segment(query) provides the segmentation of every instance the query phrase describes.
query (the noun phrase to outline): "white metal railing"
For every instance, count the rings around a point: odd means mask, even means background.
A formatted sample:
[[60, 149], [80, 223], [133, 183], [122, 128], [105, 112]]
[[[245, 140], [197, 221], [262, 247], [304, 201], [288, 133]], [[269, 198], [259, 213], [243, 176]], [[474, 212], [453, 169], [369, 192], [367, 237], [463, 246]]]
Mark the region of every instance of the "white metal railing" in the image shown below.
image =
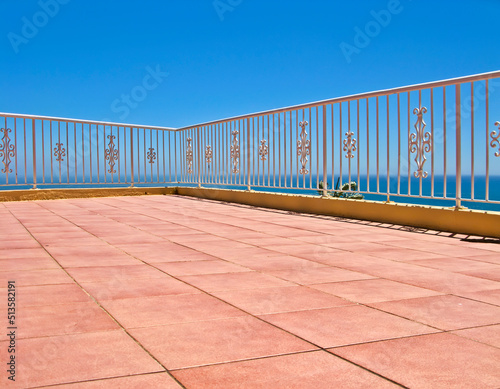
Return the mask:
[[169, 128], [146, 126], [39, 116], [0, 113], [0, 156], [2, 180], [0, 186], [15, 187], [29, 185], [35, 188], [39, 186], [70, 185], [123, 184], [122, 185], [172, 183], [178, 182], [175, 175], [176, 143], [176, 132]]
[[0, 113], [0, 168], [0, 185], [5, 187], [18, 186], [112, 184], [172, 184], [254, 188], [265, 188], [275, 191], [311, 192], [322, 191], [324, 195], [352, 181], [356, 181], [358, 191], [368, 198], [429, 203], [439, 200], [461, 207], [462, 203], [499, 206], [500, 200], [500, 71], [472, 76], [354, 95], [208, 122], [178, 129]]

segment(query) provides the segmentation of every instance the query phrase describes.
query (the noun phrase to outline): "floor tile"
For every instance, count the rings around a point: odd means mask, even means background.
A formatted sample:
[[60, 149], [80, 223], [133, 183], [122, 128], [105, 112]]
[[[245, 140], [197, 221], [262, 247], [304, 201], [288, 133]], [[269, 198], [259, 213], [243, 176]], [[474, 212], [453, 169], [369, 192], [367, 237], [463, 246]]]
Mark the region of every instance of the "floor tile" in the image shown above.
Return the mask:
[[445, 296], [435, 296], [369, 304], [373, 307], [388, 312], [444, 330], [451, 330], [497, 323], [500, 317], [500, 307], [495, 306], [454, 296], [447, 295]]
[[[82, 303], [76, 303], [60, 305], [49, 305], [25, 307], [19, 304], [16, 316], [18, 327], [17, 333], [19, 339], [41, 337], [79, 333], [83, 333], [116, 330], [120, 328], [98, 305], [93, 302], [84, 302]], [[5, 336], [1, 335], [0, 340], [6, 340]]]
[[95, 267], [91, 266], [85, 267], [67, 268], [68, 273], [79, 282], [102, 282], [113, 278], [120, 279], [143, 279], [162, 278], [166, 275], [158, 270], [148, 265], [142, 264], [136, 265], [112, 266], [101, 266]]
[[424, 251], [408, 249], [388, 248], [382, 248], [384, 249], [370, 250], [362, 250], [363, 254], [366, 255], [392, 260], [399, 261], [407, 261], [422, 260], [436, 258], [441, 258], [444, 256], [442, 254], [429, 252], [426, 250]]
[[[9, 239], [0, 240], [0, 250], [10, 250], [12, 251], [18, 249], [35, 249], [35, 250], [40, 248], [40, 244], [34, 239], [31, 236], [30, 238], [20, 239], [15, 240], [11, 238]], [[9, 235], [6, 236], [9, 237]]]
[[423, 266], [447, 271], [456, 272], [460, 272], [488, 270], [498, 268], [500, 269], [500, 266], [486, 262], [479, 261], [468, 259], [452, 257], [447, 257], [443, 258], [439, 258], [435, 259], [423, 260], [412, 261], [412, 263]]
[[[164, 369], [140, 347], [137, 343], [121, 330], [39, 338], [23, 339], [18, 340], [16, 351], [21, 357], [18, 362], [16, 380], [16, 387], [23, 388], [104, 378], [163, 371]], [[7, 347], [0, 347], [0, 360], [5, 361], [7, 357]]]
[[343, 282], [326, 283], [315, 285], [310, 285], [310, 287], [355, 302], [364, 304], [377, 302], [406, 299], [411, 298], [431, 296], [441, 294], [438, 292], [384, 279], [370, 279], [368, 280], [362, 280]]
[[17, 290], [17, 300], [22, 307], [50, 305], [68, 304], [82, 302], [88, 302], [92, 301], [91, 297], [87, 294], [76, 284], [73, 283], [71, 284], [41, 285], [33, 286], [20, 286]]
[[39, 257], [42, 258], [46, 257], [50, 257], [44, 249], [40, 247], [41, 248], [19, 248], [14, 250], [8, 249], [0, 250], [0, 260], [10, 260], [16, 258], [35, 258]]
[[310, 288], [299, 286], [288, 286], [290, 287], [253, 289], [247, 290], [237, 290], [213, 292], [214, 295], [254, 315], [314, 309], [325, 308], [353, 304], [345, 300]]
[[460, 272], [463, 274], [479, 278], [500, 282], [500, 266], [496, 266], [498, 267], [487, 269], [470, 271], [466, 271]]
[[31, 270], [54, 269], [60, 269], [60, 266], [51, 258], [47, 255], [46, 257], [17, 258], [5, 259], [0, 259], [0, 272], [7, 272]]
[[6, 287], [8, 281], [15, 281], [16, 286], [46, 285], [51, 284], [73, 284], [74, 282], [70, 276], [61, 269], [51, 269], [47, 270], [34, 270], [12, 271], [0, 272], [0, 285], [5, 285]]
[[325, 348], [408, 336], [436, 332], [436, 330], [421, 324], [417, 323], [363, 306], [347, 306], [342, 307], [285, 313], [259, 316], [264, 320], [297, 335], [306, 340]]
[[181, 389], [182, 387], [168, 373], [164, 372], [165, 373], [157, 373], [138, 375], [127, 377], [115, 378], [89, 381], [53, 387], [56, 389], [64, 388], [71, 389], [121, 389], [125, 388], [130, 389], [150, 388], [173, 389]]
[[375, 277], [369, 275], [342, 269], [329, 267], [306, 267], [308, 268], [283, 270], [273, 271], [269, 271], [269, 273], [277, 277], [303, 285], [331, 282], [337, 282], [353, 280], [370, 279]]
[[316, 349], [310, 344], [253, 317], [241, 317], [228, 319], [207, 321], [137, 329], [130, 330], [131, 334], [142, 344], [165, 366], [169, 369], [175, 369], [268, 356]]
[[333, 353], [391, 379], [409, 388], [431, 388], [435, 389], [462, 388], [500, 388], [500, 372], [498, 368], [498, 362], [500, 358], [500, 350], [495, 348], [447, 333], [434, 334], [365, 344], [333, 349]]
[[198, 290], [166, 275], [162, 278], [146, 279], [128, 279], [112, 278], [104, 282], [82, 283], [82, 287], [90, 294], [99, 301], [107, 300], [166, 295], [187, 294], [199, 293]]
[[462, 293], [461, 296], [487, 303], [495, 305], [500, 306], [500, 289], [496, 289], [494, 290], [490, 290], [471, 292], [466, 293]]
[[221, 274], [200, 275], [188, 276], [181, 276], [180, 279], [203, 290], [210, 292], [224, 290], [250, 289], [287, 286], [291, 286], [294, 284], [272, 276], [252, 271], [250, 272], [231, 273]]
[[110, 300], [103, 301], [103, 305], [114, 318], [122, 325], [126, 328], [137, 328], [209, 320], [241, 316], [245, 316], [245, 313], [215, 298], [203, 293], [197, 294], [169, 295], [128, 299]]
[[462, 336], [470, 339], [496, 347], [500, 349], [500, 324], [495, 324], [497, 325], [485, 326], [455, 331], [451, 332], [456, 335]]
[[172, 371], [172, 374], [180, 380], [186, 387], [196, 389], [212, 388], [216, 389], [249, 388], [302, 389], [359, 388], [397, 388], [398, 386], [365, 370], [323, 351], [317, 351], [234, 363]]
[[325, 246], [304, 243], [300, 245], [279, 245], [268, 247], [268, 249], [290, 255], [313, 261], [318, 261], [322, 258], [326, 256], [330, 256], [341, 255], [345, 254], [345, 251], [335, 249]]
[[274, 251], [259, 247], [251, 247], [237, 250], [239, 249], [233, 250], [225, 250], [227, 251], [217, 253], [216, 256], [221, 259], [228, 260], [232, 262], [239, 263], [238, 260], [240, 258], [246, 258], [244, 259], [280, 255], [275, 251]]
[[470, 259], [485, 262], [487, 262], [500, 265], [500, 255], [497, 254], [499, 253], [490, 252], [492, 253], [477, 255], [472, 256], [462, 255], [456, 255], [465, 259]]
[[195, 275], [209, 274], [228, 273], [245, 272], [250, 271], [250, 269], [221, 260], [204, 260], [202, 261], [174, 262], [164, 263], [155, 263], [154, 266], [174, 276]]
[[140, 261], [118, 250], [104, 246], [105, 247], [87, 246], [65, 247], [59, 246], [55, 246], [47, 248], [51, 255], [64, 267], [76, 267], [99, 266], [139, 265]]
[[498, 282], [490, 280], [440, 270], [421, 267], [413, 265], [408, 265], [413, 268], [401, 269], [397, 269], [394, 265], [394, 269], [385, 268], [387, 269], [372, 270], [371, 273], [381, 277], [385, 277], [400, 282], [405, 283], [423, 288], [434, 290], [439, 292], [459, 295], [463, 293], [483, 290], [494, 289], [498, 289]]
[[325, 267], [326, 265], [292, 256], [277, 254], [272, 256], [253, 258], [240, 258], [236, 261], [241, 265], [253, 270], [262, 271], [266, 272], [270, 271], [288, 269], [300, 269], [312, 267]]

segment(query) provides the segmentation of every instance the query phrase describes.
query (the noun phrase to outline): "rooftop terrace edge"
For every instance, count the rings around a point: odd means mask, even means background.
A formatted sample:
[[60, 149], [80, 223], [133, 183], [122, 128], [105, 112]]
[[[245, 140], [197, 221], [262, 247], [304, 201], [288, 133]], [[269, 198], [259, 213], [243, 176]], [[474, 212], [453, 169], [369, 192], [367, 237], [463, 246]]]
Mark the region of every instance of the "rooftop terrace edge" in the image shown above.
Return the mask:
[[356, 200], [305, 195], [226, 189], [220, 189], [197, 187], [131, 187], [127, 188], [101, 188], [17, 190], [0, 192], [0, 202], [13, 201], [31, 201], [79, 198], [125, 196], [158, 195], [177, 195], [232, 203], [285, 211], [375, 222], [410, 227], [410, 231], [420, 229], [494, 238], [500, 239], [500, 212], [483, 211], [442, 207], [363, 200]]

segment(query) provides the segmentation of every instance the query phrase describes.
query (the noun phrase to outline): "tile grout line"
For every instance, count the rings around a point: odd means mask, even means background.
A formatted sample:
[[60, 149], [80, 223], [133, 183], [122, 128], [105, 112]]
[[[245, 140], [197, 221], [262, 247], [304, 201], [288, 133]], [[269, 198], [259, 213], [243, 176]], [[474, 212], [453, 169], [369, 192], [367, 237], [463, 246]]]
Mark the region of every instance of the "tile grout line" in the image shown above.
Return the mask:
[[[72, 276], [67, 271], [48, 251], [32, 234], [26, 226], [21, 222], [23, 226], [28, 232], [32, 237], [40, 246], [57, 264], [73, 281], [79, 287], [93, 300], [96, 305], [108, 315], [119, 327], [157, 363], [183, 388], [185, 388], [170, 372], [159, 360], [155, 357], [139, 342], [122, 326], [120, 322], [109, 313], [82, 285]], [[44, 207], [37, 202], [38, 206], [47, 210], [57, 216], [67, 220], [67, 219]], [[12, 216], [16, 216], [11, 212]]]
[[[389, 247], [387, 248], [405, 249], [422, 252], [423, 253], [429, 253], [429, 252], [417, 250], [410, 248], [403, 248], [395, 246], [387, 245]], [[316, 260], [301, 258], [303, 257], [296, 257], [298, 258], [325, 265], [325, 264]], [[139, 213], [140, 215], [148, 217], [152, 219], [161, 220], [161, 219], [156, 218], [147, 214], [141, 213]], [[419, 264], [412, 264], [412, 265], [418, 266], [425, 269], [430, 269], [429, 267]], [[109, 205], [100, 201], [98, 202], [109, 207], [117, 208], [119, 207]], [[391, 259], [386, 259], [388, 260], [395, 263], [407, 263]], [[354, 253], [351, 251], [347, 250], [334, 248], [334, 249], [343, 251], [347, 253]], [[153, 209], [160, 209], [160, 208], [148, 205], [148, 208]], [[368, 254], [366, 255], [374, 258], [379, 259], [381, 258], [372, 255]], [[256, 247], [260, 247], [250, 243], [246, 243], [244, 244], [250, 245]], [[294, 256], [296, 255], [277, 252], [284, 255], [290, 255]], [[226, 239], [238, 242], [237, 240], [226, 238]], [[144, 231], [148, 233], [151, 233], [149, 232], [138, 228], [139, 230]], [[234, 227], [234, 226], [230, 224], [225, 224], [232, 227]], [[414, 286], [416, 286], [405, 282], [403, 283]], [[205, 233], [207, 233], [206, 232], [202, 230], [197, 230]], [[339, 266], [327, 265], [333, 267], [337, 267]], [[248, 229], [251, 231], [258, 232], [258, 231]], [[121, 202], [128, 203], [127, 201], [123, 201]], [[451, 273], [457, 274], [459, 273], [452, 272]], [[179, 224], [183, 227], [185, 225]], [[292, 237], [291, 239], [296, 240], [297, 240]], [[493, 281], [493, 280], [486, 279], [486, 280]], [[213, 212], [207, 212], [210, 213], [215, 213]], [[482, 262], [483, 263], [483, 261], [479, 261], [477, 262]], [[157, 236], [157, 235], [152, 234], [152, 235]], [[220, 204], [223, 205], [227, 205], [225, 204]], [[206, 220], [204, 219], [199, 219], [202, 220]], [[482, 278], [480, 277], [475, 277], [478, 278]], [[226, 223], [222, 223], [220, 224], [224, 224]], [[187, 228], [191, 228], [193, 227], [189, 227]], [[330, 246], [326, 246], [324, 247], [328, 247]], [[303, 243], [302, 241], [299, 242]], [[230, 205], [232, 204], [227, 204]], [[268, 211], [271, 212], [273, 211]], [[176, 224], [178, 223], [173, 223]], [[273, 223], [268, 223], [271, 224]], [[344, 269], [347, 270], [349, 269]], [[436, 269], [439, 270], [441, 269]], [[474, 276], [469, 276], [472, 277]]]
[[139, 377], [151, 375], [157, 375], [168, 374], [168, 371], [162, 371], [158, 372], [150, 372], [127, 375], [116, 376], [92, 379], [81, 381], [76, 381], [46, 385], [33, 387], [30, 387], [30, 389], [56, 388], [65, 385], [69, 385], [87, 383], [102, 382], [110, 380], [117, 379], [133, 377]]
[[[186, 284], [194, 287], [202, 292], [228, 304], [248, 314], [253, 317], [263, 321], [266, 323], [276, 327], [277, 328], [288, 333], [293, 336], [297, 337], [309, 343], [314, 345], [313, 343], [301, 338], [300, 337], [285, 330], [279, 327], [265, 321], [233, 305], [222, 300], [199, 288], [188, 283], [178, 279], [178, 278], [167, 273], [158, 268], [135, 257], [133, 257], [148, 265]], [[366, 343], [371, 343], [375, 342], [391, 340], [396, 339], [412, 337], [413, 336], [406, 336], [404, 337], [392, 338], [374, 341], [372, 342], [363, 342]], [[410, 320], [410, 319], [401, 316], [395, 315], [389, 312], [381, 311], [386, 313], [403, 318], [403, 319]], [[330, 353], [329, 351], [316, 345], [315, 346], [322, 350], [326, 351]], [[162, 220], [160, 219], [154, 218], [148, 215], [141, 214], [148, 217], [153, 219]], [[76, 224], [67, 219], [59, 215], [57, 216], [62, 217], [66, 220], [75, 225]], [[116, 208], [118, 207], [107, 205], [109, 204], [103, 204], [109, 207]], [[125, 222], [115, 221], [116, 222], [128, 225]], [[425, 325], [432, 328], [432, 326], [429, 326], [423, 323], [417, 322], [418, 323]], [[448, 332], [450, 331], [445, 331], [438, 329], [440, 332]], [[427, 334], [415, 335], [418, 336], [429, 335]], [[104, 239], [95, 236], [97, 235], [91, 234], [102, 240]], [[368, 308], [375, 309], [377, 308], [369, 307]], [[372, 373], [379, 375], [377, 373], [373, 372]], [[49, 210], [50, 212], [54, 213], [53, 211]], [[146, 233], [152, 234], [150, 233], [146, 231]], [[338, 357], [338, 355], [332, 354]], [[137, 228], [136, 226], [132, 228]], [[298, 284], [301, 286], [306, 286], [302, 285]], [[359, 305], [364, 305], [363, 303]], [[96, 212], [97, 214], [102, 215]], [[233, 262], [227, 261], [231, 263]], [[339, 357], [343, 359], [345, 358]], [[351, 363], [351, 361], [347, 361]], [[363, 368], [365, 367], [359, 366]], [[164, 239], [166, 238], [161, 237]], [[371, 371], [367, 369], [366, 370]], [[203, 220], [205, 219], [200, 219]], [[332, 267], [334, 266], [329, 266]], [[258, 359], [260, 358], [255, 358]]]
[[[447, 331], [434, 326], [423, 323], [394, 313], [385, 311], [376, 307], [372, 307], [366, 304], [356, 302], [356, 305], [361, 306], [371, 309], [400, 318], [437, 330], [439, 332], [443, 332]], [[186, 285], [192, 286], [201, 291], [224, 302], [228, 303], [227, 302], [205, 291], [174, 276], [148, 263], [141, 260], [144, 263], [182, 282], [188, 284]], [[296, 282], [287, 280], [278, 276], [274, 276], [277, 278], [289, 282], [291, 282], [297, 286], [307, 287], [309, 289], [314, 289], [307, 285], [303, 285]], [[161, 221], [162, 219], [157, 218], [143, 213], [139, 213], [140, 215], [148, 217], [152, 219]], [[327, 267], [336, 268], [343, 270], [348, 270], [343, 268], [335, 266], [327, 265]], [[119, 209], [118, 207], [103, 203], [108, 207]], [[257, 270], [252, 270], [262, 274], [267, 275], [267, 273]], [[234, 263], [229, 260], [219, 258], [219, 259], [230, 263]], [[417, 287], [419, 287], [411, 284], [401, 282], [402, 284]], [[129, 224], [117, 221], [122, 224], [129, 225]], [[310, 260], [313, 262], [322, 264], [323, 263]], [[390, 280], [390, 279], [379, 277], [377, 278]], [[139, 228], [132, 226], [132, 227], [143, 231]], [[145, 231], [154, 236], [158, 236], [156, 235]], [[450, 295], [445, 293], [439, 295]], [[98, 201], [98, 203], [102, 204], [102, 201]], [[251, 245], [258, 248], [260, 246]], [[188, 248], [189, 246], [180, 245]], [[492, 305], [492, 304], [485, 303], [485, 304]], [[239, 308], [235, 306], [235, 308], [241, 309]], [[204, 218], [200, 220], [205, 220]], [[396, 260], [392, 262], [397, 262]], [[427, 290], [432, 290], [431, 288]], [[455, 297], [460, 297], [459, 295]], [[162, 239], [166, 238], [161, 237]], [[350, 300], [345, 299], [346, 301]], [[249, 312], [244, 311], [245, 313]], [[282, 329], [279, 327], [276, 328]], [[133, 257], [137, 259], [139, 258]], [[337, 296], [341, 298], [343, 297]], [[435, 291], [441, 293], [441, 292]], [[155, 207], [150, 207], [153, 208]], [[200, 250], [195, 250], [198, 251]], [[373, 257], [376, 258], [378, 257]], [[365, 273], [360, 273], [363, 274]]]
[[[203, 293], [220, 301], [262, 322], [286, 333], [307, 343], [312, 345], [318, 349], [316, 350], [309, 350], [309, 352], [316, 351], [326, 351], [326, 352], [344, 360], [349, 363], [378, 376], [395, 384], [402, 387], [406, 387], [393, 380], [354, 362], [339, 356], [330, 352], [326, 349], [310, 341], [305, 339], [300, 336], [280, 327], [246, 311], [245, 310], [230, 303], [200, 288], [174, 276], [156, 267], [152, 264], [146, 262], [132, 255], [131, 256], [147, 265], [181, 282], [198, 290]], [[73, 224], [75, 223], [63, 216], [59, 216]], [[262, 358], [252, 358], [248, 359], [239, 360], [239, 362], [247, 360], [260, 359]], [[273, 357], [289, 354], [277, 354], [279, 355], [266, 356], [269, 357]], [[222, 363], [215, 363], [217, 364], [202, 365], [205, 366], [217, 365]], [[101, 240], [103, 239], [91, 233], [92, 235]], [[302, 352], [291, 353], [293, 354], [297, 354]], [[219, 320], [228, 320], [226, 318]], [[400, 339], [398, 338], [390, 338], [393, 339]], [[126, 224], [126, 223], [119, 222], [119, 223]], [[407, 337], [413, 337], [411, 335]], [[389, 338], [384, 340], [390, 340]]]
[[[374, 277], [380, 279], [385, 279], [391, 281], [395, 281], [389, 279], [384, 277], [380, 277], [372, 274], [366, 273], [362, 273], [341, 267], [339, 266], [329, 265], [322, 262], [318, 262], [317, 260], [307, 259], [290, 254], [276, 252], [276, 253], [285, 255], [289, 255], [300, 259], [305, 260], [322, 265], [326, 267], [335, 268], [342, 270], [357, 272], [361, 274], [366, 274]], [[202, 253], [213, 256], [218, 259], [232, 264], [236, 264], [230, 260], [225, 259], [216, 257], [212, 254], [208, 254], [198, 249], [194, 249], [190, 247], [180, 243], [174, 243], [184, 247], [189, 248]], [[116, 221], [117, 222], [145, 232], [151, 235], [159, 237], [165, 240], [170, 242], [169, 240], [163, 237], [137, 227], [128, 224], [124, 222]], [[407, 282], [396, 281], [402, 284], [429, 290], [433, 291], [433, 289], [424, 288]], [[273, 276], [286, 281], [291, 282], [299, 286], [310, 287], [307, 285], [303, 285], [293, 281], [287, 280], [278, 276]], [[140, 215], [148, 217], [154, 220], [162, 221], [163, 220], [143, 213], [139, 213]], [[111, 205], [101, 202], [103, 201], [98, 201], [98, 203], [102, 204], [109, 208], [120, 209], [116, 206]], [[250, 269], [251, 271], [255, 271], [262, 274], [269, 275], [261, 270]], [[427, 269], [432, 269], [427, 267], [422, 265], [417, 264], [415, 265]], [[438, 291], [434, 291], [441, 294], [439, 295], [446, 295], [451, 293], [445, 293]], [[403, 263], [395, 260], [388, 259], [390, 261], [397, 263]], [[257, 248], [261, 247], [253, 244], [247, 244]], [[483, 303], [495, 306], [497, 305], [486, 302]], [[156, 207], [148, 207], [154, 209], [161, 209]], [[245, 266], [236, 263], [238, 266], [242, 266], [246, 268]], [[342, 250], [348, 253], [352, 253], [350, 251]], [[235, 241], [229, 238], [225, 238], [231, 241]], [[379, 257], [372, 257], [375, 259], [379, 259]], [[417, 322], [417, 323], [425, 325], [424, 323]], [[451, 272], [453, 275], [457, 273]], [[206, 233], [205, 231], [199, 230], [200, 231]], [[185, 225], [179, 224], [183, 227]], [[408, 321], [410, 319], [404, 318]], [[392, 315], [399, 316], [391, 313]], [[102, 216], [102, 214], [96, 213]], [[111, 220], [115, 220], [112, 217]], [[205, 220], [204, 218], [199, 220]], [[376, 308], [370, 307], [368, 307], [374, 309]], [[177, 222], [173, 224], [178, 224]], [[456, 297], [461, 297], [460, 295]], [[111, 246], [115, 247], [114, 245]], [[125, 202], [127, 201], [122, 201]], [[226, 204], [221, 204], [224, 205]], [[106, 217], [108, 216], [103, 216]], [[228, 225], [231, 226], [233, 225]], [[187, 227], [190, 228], [192, 227]], [[253, 231], [255, 230], [250, 230]], [[405, 263], [407, 262], [402, 262]], [[355, 281], [357, 280], [352, 280]], [[384, 312], [386, 311], [381, 311]], [[431, 327], [433, 326], [428, 326]]]

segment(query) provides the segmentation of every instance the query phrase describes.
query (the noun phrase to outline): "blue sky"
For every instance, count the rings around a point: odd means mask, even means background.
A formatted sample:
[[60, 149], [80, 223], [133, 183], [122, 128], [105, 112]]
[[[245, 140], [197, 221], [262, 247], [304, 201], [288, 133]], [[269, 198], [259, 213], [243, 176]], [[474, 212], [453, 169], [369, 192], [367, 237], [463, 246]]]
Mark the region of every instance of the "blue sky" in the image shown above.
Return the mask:
[[498, 16], [500, 12], [500, 0], [453, 1], [407, 0], [339, 1], [327, 0], [293, 1], [246, 0], [142, 1], [50, 0], [32, 1], [1, 0], [0, 48], [1, 54], [0, 111], [176, 127], [248, 113], [362, 92], [498, 70], [500, 61]]

